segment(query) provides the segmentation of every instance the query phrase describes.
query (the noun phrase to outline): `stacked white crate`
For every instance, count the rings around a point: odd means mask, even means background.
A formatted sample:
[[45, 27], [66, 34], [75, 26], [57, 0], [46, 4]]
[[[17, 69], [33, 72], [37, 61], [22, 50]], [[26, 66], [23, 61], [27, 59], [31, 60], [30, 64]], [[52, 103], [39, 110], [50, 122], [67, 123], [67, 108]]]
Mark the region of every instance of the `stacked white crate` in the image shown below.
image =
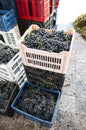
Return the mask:
[[8, 80], [9, 81], [19, 83], [17, 84], [21, 87], [24, 83], [25, 81], [26, 83], [27, 79], [25, 71], [23, 65], [22, 59], [19, 51], [7, 64], [0, 63], [0, 79], [4, 80]]
[[4, 41], [6, 44], [7, 45], [9, 45], [16, 48], [18, 47], [17, 43], [21, 36], [20, 34], [18, 25], [17, 24], [14, 28], [6, 32], [2, 31], [0, 31], [0, 35], [3, 37]]

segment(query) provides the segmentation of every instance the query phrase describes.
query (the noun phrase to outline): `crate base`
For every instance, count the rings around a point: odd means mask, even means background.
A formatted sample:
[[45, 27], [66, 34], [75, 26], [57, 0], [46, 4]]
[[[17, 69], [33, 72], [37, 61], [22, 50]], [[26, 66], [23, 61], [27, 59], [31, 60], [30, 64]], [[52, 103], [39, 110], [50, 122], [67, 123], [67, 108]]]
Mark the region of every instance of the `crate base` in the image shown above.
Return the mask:
[[27, 66], [24, 65], [25, 70], [27, 77], [28, 81], [29, 81], [33, 84], [43, 88], [54, 90], [57, 90], [62, 91], [62, 89], [64, 82], [65, 78], [65, 74], [56, 73], [48, 71], [35, 68], [34, 68]]
[[50, 19], [49, 19], [44, 22], [42, 22], [32, 21], [32, 24], [35, 24], [42, 28], [49, 29], [50, 29]]

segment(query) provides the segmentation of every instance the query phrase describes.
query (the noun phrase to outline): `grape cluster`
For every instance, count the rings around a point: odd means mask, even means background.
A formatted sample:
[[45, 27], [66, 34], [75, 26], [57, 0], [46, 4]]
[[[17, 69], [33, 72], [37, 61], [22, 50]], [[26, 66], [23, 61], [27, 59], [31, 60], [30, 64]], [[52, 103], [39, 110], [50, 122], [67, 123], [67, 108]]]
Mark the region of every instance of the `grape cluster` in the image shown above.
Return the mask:
[[40, 30], [36, 30], [32, 31], [32, 32], [31, 34], [27, 34], [24, 41], [22, 43], [28, 47], [29, 48], [37, 49], [46, 51], [55, 52], [60, 53], [58, 52], [65, 51], [69, 51], [70, 49], [71, 42], [72, 36], [73, 35], [67, 34], [63, 31], [53, 31], [49, 33], [50, 32], [46, 32], [43, 28], [38, 29]]
[[15, 55], [17, 52], [18, 54], [18, 49], [12, 49], [11, 47], [2, 45], [1, 43], [0, 46], [2, 49], [0, 49], [0, 63], [4, 63], [5, 64], [11, 60]]
[[57, 95], [54, 95], [41, 89], [41, 88], [36, 87], [31, 85], [30, 88], [28, 86], [23, 92], [23, 93], [20, 98], [18, 102], [17, 107], [18, 108], [23, 111], [27, 113], [35, 116], [48, 121], [51, 121], [55, 105], [57, 97], [55, 96]]
[[15, 84], [7, 81], [0, 81], [0, 109], [5, 109], [7, 105], [12, 92], [14, 88]]

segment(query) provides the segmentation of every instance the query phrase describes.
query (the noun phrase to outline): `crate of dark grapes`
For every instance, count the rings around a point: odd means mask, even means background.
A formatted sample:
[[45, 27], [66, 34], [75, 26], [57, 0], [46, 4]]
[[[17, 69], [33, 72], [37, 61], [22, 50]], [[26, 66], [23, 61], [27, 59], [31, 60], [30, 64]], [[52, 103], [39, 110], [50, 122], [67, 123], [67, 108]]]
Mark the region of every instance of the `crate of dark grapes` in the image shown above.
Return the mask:
[[11, 107], [11, 105], [13, 101], [19, 90], [19, 89], [18, 85], [12, 82], [7, 81], [5, 80], [6, 81], [1, 80], [0, 83], [0, 114], [2, 114], [8, 116], [13, 116], [14, 112], [14, 111]]
[[29, 82], [26, 82], [23, 87], [22, 87], [14, 100], [12, 104], [12, 107], [14, 110], [27, 118], [37, 122], [39, 122], [45, 125], [50, 127], [51, 126], [52, 126], [54, 119], [55, 121], [55, 116], [57, 115], [58, 105], [60, 97], [60, 92], [58, 91], [49, 91], [51, 90], [41, 88], [37, 86], [35, 86]]
[[22, 86], [24, 82], [28, 81], [27, 80], [24, 68], [22, 61], [21, 55], [18, 49], [11, 48], [10, 46], [0, 43], [0, 78], [11, 81], [11, 82], [15, 82], [19, 84], [19, 86]]
[[67, 32], [61, 31], [55, 31], [47, 29], [39, 28], [39, 26], [35, 25], [31, 25], [29, 28], [21, 38], [19, 41], [19, 46], [21, 53], [24, 65], [32, 67], [50, 71], [64, 74], [66, 73], [67, 67], [68, 64], [71, 51], [73, 42], [73, 30], [68, 30]]

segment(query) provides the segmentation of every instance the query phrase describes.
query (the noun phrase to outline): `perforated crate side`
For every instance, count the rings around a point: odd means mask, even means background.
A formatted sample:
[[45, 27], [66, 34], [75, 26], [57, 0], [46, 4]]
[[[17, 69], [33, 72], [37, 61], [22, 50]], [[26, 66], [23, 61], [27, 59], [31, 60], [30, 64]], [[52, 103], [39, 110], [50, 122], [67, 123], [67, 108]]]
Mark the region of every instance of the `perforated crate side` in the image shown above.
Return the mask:
[[28, 1], [20, 0], [16, 0], [17, 10], [18, 8], [18, 14], [20, 18], [20, 19], [31, 20], [30, 11], [28, 5], [29, 7]]
[[50, 13], [50, 4], [49, 0], [31, 0], [28, 2], [29, 1], [16, 0], [18, 11], [20, 19], [29, 20], [39, 21], [42, 22], [46, 21], [49, 17]]
[[33, 15], [32, 20], [41, 22], [45, 22], [49, 17], [50, 13], [50, 1], [48, 0], [43, 0], [39, 1], [41, 0], [34, 1], [36, 0], [32, 1], [33, 6], [34, 5], [32, 9], [33, 9], [32, 12], [33, 10]]
[[[15, 78], [15, 80], [18, 84], [20, 88], [24, 83], [26, 81], [27, 81], [26, 73], [25, 72], [22, 60], [20, 53], [19, 51], [17, 54], [13, 59], [13, 61], [9, 62], [8, 66], [11, 66], [10, 71], [12, 71], [12, 74]], [[13, 62], [15, 63], [12, 63]]]
[[22, 86], [22, 85], [26, 80], [27, 82], [27, 78], [26, 75], [22, 61], [22, 59], [20, 53], [19, 51], [5, 66], [4, 64], [0, 65], [0, 77], [7, 80], [14, 82], [16, 82], [20, 85], [18, 86]]
[[6, 32], [0, 31], [0, 33], [2, 36], [6, 44], [12, 46], [16, 48], [17, 47], [18, 47], [17, 43], [21, 36], [20, 35], [19, 29], [17, 24], [14, 28], [9, 31]]
[[[39, 29], [39, 26], [35, 25], [31, 25], [29, 28], [21, 38], [18, 43], [21, 54], [23, 60], [23, 64], [27, 66], [28, 66], [41, 69], [44, 70], [52, 71], [53, 72], [65, 74], [67, 71], [67, 69], [68, 65], [71, 52], [73, 41], [73, 36], [71, 42], [70, 51], [63, 51], [59, 53], [49, 52], [48, 51], [44, 51], [36, 49], [28, 48], [23, 44], [22, 43], [24, 40], [24, 38], [27, 34], [32, 32], [32, 30]], [[74, 36], [74, 31], [72, 30], [69, 31], [71, 32], [67, 31], [70, 33]], [[45, 31], [52, 31], [48, 29], [48, 30]]]
[[28, 81], [25, 71], [24, 69], [22, 72], [16, 80], [16, 81], [21, 89], [22, 85], [23, 86], [26, 81]]
[[[15, 75], [11, 68], [14, 67], [17, 62], [16, 62], [18, 58], [19, 56], [20, 58], [20, 53], [19, 52], [6, 64], [1, 64], [0, 67], [1, 72], [0, 70], [1, 73], [1, 76], [3, 76], [3, 78], [7, 78], [14, 81], [15, 79]], [[17, 66], [16, 65], [16, 67], [17, 67]]]
[[0, 64], [0, 77], [4, 79], [13, 80], [14, 80], [13, 74], [12, 76], [11, 73], [9, 71], [7, 66], [3, 64]]

